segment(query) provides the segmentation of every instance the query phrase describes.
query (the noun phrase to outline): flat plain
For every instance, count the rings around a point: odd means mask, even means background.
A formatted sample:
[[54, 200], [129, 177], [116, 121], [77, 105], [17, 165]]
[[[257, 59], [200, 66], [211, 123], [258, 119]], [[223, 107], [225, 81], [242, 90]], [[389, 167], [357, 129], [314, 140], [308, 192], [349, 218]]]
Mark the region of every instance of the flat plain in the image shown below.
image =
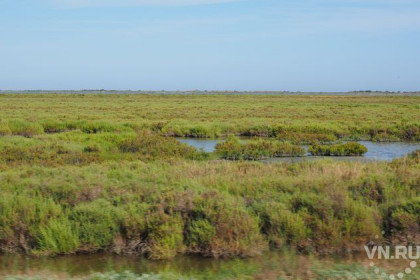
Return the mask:
[[289, 145], [317, 142], [327, 144], [349, 139], [366, 139], [374, 141], [420, 141], [420, 96], [318, 96], [232, 95], [4, 94], [0, 94], [0, 253], [23, 253], [36, 256], [91, 253], [127, 254], [142, 255], [152, 259], [169, 259], [181, 254], [191, 254], [218, 258], [249, 257], [259, 255], [268, 250], [285, 249], [306, 254], [324, 255], [362, 251], [364, 244], [384, 231], [384, 240], [392, 243], [403, 238], [409, 242], [417, 242], [415, 234], [420, 229], [420, 153], [416, 152], [391, 162], [338, 162], [331, 159], [309, 162], [268, 164], [244, 160], [223, 160], [216, 154], [204, 153], [177, 141], [173, 136], [211, 138], [231, 135], [252, 136]]

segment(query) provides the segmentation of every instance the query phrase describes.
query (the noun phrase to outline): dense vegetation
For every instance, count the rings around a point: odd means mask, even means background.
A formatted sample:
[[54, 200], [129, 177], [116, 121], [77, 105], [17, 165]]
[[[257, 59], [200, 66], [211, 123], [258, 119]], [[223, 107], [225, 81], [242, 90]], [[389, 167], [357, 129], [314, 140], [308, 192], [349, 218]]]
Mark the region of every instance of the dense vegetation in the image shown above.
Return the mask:
[[317, 156], [360, 156], [365, 154], [368, 150], [364, 145], [354, 142], [347, 142], [349, 143], [330, 145], [323, 145], [315, 144], [310, 146], [309, 149], [310, 154]]
[[291, 157], [302, 156], [305, 154], [305, 150], [302, 147], [278, 141], [270, 141], [259, 139], [252, 141], [248, 141], [245, 143], [240, 142], [239, 138], [233, 136], [229, 136], [225, 141], [220, 143], [216, 145], [216, 154], [220, 155], [221, 158], [231, 160], [260, 160], [265, 158], [286, 157]]
[[[106, 252], [144, 255], [152, 259], [172, 258], [178, 254], [196, 254], [215, 257], [255, 256], [271, 248], [292, 248], [298, 251], [324, 254], [363, 249], [362, 245], [383, 231], [390, 242], [400, 237], [407, 241], [419, 228], [420, 159], [418, 152], [393, 162], [362, 163], [325, 160], [313, 162], [267, 164], [249, 161], [227, 161], [219, 159], [256, 160], [268, 157], [302, 156], [304, 152], [296, 143], [318, 141], [311, 149], [311, 153], [327, 155], [359, 155], [365, 153], [365, 148], [354, 143], [327, 145], [340, 139], [419, 140], [419, 99], [415, 97], [381, 97], [237, 96], [27, 95], [0, 95], [0, 252], [22, 252], [35, 255], [45, 255]], [[229, 134], [272, 137], [242, 143], [233, 135], [217, 146], [217, 154], [207, 154], [179, 142], [171, 136], [213, 137]]]
[[17, 168], [4, 167], [0, 175], [0, 247], [3, 252], [23, 251], [34, 254], [65, 254], [79, 252], [95, 252], [104, 250], [124, 254], [144, 254], [155, 259], [172, 257], [179, 253], [197, 253], [209, 256], [253, 256], [270, 247], [290, 246], [299, 250], [322, 253], [353, 249], [357, 250], [374, 236], [384, 230], [390, 238], [395, 237], [390, 229], [397, 229], [408, 235], [420, 227], [419, 212], [420, 161], [418, 157], [388, 163], [359, 163], [324, 161], [295, 164], [270, 164], [239, 162], [197, 161], [179, 158], [146, 162], [137, 160], [109, 161], [79, 166], [64, 164], [59, 167], [47, 167], [22, 164]]
[[331, 142], [340, 139], [361, 139], [379, 141], [420, 141], [420, 96], [394, 96], [263, 96], [241, 95], [230, 96], [224, 95], [133, 95], [45, 94], [20, 94], [10, 95], [0, 94], [0, 135], [20, 135], [29, 136], [73, 130], [79, 130], [85, 133], [114, 132], [132, 132], [142, 128], [148, 128], [168, 136], [199, 137], [215, 137], [231, 134], [247, 136], [267, 136], [298, 143], [310, 143], [314, 141]]

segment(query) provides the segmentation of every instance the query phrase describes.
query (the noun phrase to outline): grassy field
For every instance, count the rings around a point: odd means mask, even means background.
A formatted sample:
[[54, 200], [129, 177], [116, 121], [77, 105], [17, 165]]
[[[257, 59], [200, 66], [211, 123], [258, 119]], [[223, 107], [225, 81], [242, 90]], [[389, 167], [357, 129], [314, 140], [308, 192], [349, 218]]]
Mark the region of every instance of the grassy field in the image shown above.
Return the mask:
[[[0, 134], [36, 134], [77, 129], [90, 133], [101, 132], [130, 131], [146, 127], [170, 136], [205, 137], [216, 137], [232, 133], [242, 135], [270, 136], [297, 142], [309, 142], [313, 140], [332, 141], [338, 138], [355, 139], [369, 139], [381, 141], [399, 140], [408, 141], [420, 141], [420, 96], [356, 96], [272, 96], [238, 95], [136, 95], [30, 94], [1, 94], [0, 99]], [[22, 130], [13, 123], [7, 125], [8, 121], [17, 120], [31, 122], [32, 126]]]
[[[17, 95], [0, 95], [0, 251], [44, 255], [103, 252], [122, 254], [143, 254], [152, 259], [164, 259], [187, 253], [214, 257], [255, 256], [270, 248], [292, 248], [302, 252], [326, 254], [363, 249], [364, 244], [383, 231], [388, 242], [402, 237], [408, 242], [416, 242], [409, 237], [420, 229], [420, 162], [418, 153], [389, 163], [382, 162], [372, 163], [340, 162], [328, 160], [295, 164], [269, 164], [241, 161], [225, 161], [180, 143], [167, 135], [204, 137], [219, 136], [229, 133], [275, 137], [277, 142], [259, 141], [240, 147], [239, 159], [256, 158], [279, 153], [302, 153], [289, 142], [333, 141], [340, 137], [391, 140], [419, 140], [420, 97], [372, 97], [208, 96], [94, 95]], [[231, 157], [230, 148], [223, 146], [227, 158]]]

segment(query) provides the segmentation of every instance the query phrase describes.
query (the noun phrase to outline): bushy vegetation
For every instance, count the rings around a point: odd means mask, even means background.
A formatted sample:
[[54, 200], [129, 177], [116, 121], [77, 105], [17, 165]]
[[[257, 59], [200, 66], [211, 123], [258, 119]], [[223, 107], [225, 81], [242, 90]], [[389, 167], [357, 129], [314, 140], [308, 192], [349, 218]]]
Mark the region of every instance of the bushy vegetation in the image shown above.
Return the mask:
[[301, 147], [293, 145], [292, 144], [278, 141], [266, 140], [259, 139], [252, 141], [248, 141], [245, 143], [241, 143], [239, 139], [235, 136], [230, 135], [225, 142], [217, 144], [215, 150], [216, 154], [220, 155], [222, 159], [235, 160], [258, 160], [266, 158], [283, 157], [293, 157], [302, 156], [305, 154], [305, 150]]
[[196, 149], [185, 144], [182, 144], [175, 139], [163, 137], [146, 130], [141, 132], [134, 137], [128, 137], [117, 143], [119, 150], [124, 153], [133, 153], [151, 156], [151, 157], [155, 158], [172, 157], [177, 157], [181, 156], [193, 158], [198, 155]]
[[39, 124], [34, 122], [30, 122], [21, 120], [8, 120], [10, 121], [0, 123], [0, 136], [11, 135], [18, 135], [26, 137], [31, 137], [35, 135], [38, 135], [43, 133], [43, 127]]
[[349, 142], [344, 144], [326, 145], [322, 145], [316, 144], [312, 145], [309, 147], [309, 151], [312, 155], [319, 156], [361, 156], [367, 153], [368, 149], [363, 145], [359, 143], [355, 142]]
[[118, 134], [112, 133], [88, 134], [78, 131], [67, 132], [59, 134], [50, 135], [36, 136], [30, 139], [20, 136], [3, 136], [0, 140], [0, 169], [13, 166], [19, 166], [25, 164], [39, 165], [44, 166], [75, 165], [79, 166], [89, 164], [94, 162], [98, 163], [110, 160], [126, 159], [131, 160], [137, 159], [148, 160], [178, 157], [193, 159], [207, 159], [209, 155], [185, 144], [181, 143], [175, 139], [161, 136], [148, 130], [143, 130], [136, 133], [122, 133]]
[[[255, 256], [270, 248], [289, 247], [303, 252], [328, 253], [364, 249], [359, 246], [385, 230], [390, 243], [396, 238], [394, 228], [411, 237], [419, 228], [419, 153], [414, 153], [405, 159], [387, 163], [365, 163], [322, 161], [293, 164], [268, 164], [246, 161], [225, 161], [181, 143], [170, 136], [214, 137], [231, 134], [268, 137], [272, 139], [256, 139], [243, 143], [233, 135], [215, 149], [221, 158], [232, 160], [256, 160], [269, 157], [302, 156], [305, 151], [295, 143], [318, 141], [323, 144], [311, 146], [310, 152], [317, 155], [360, 155], [366, 152], [363, 146], [354, 143], [323, 145], [344, 138], [419, 140], [418, 98], [383, 97], [367, 98], [335, 97], [197, 96], [162, 96], [0, 95], [0, 252], [23, 252], [27, 254], [47, 255], [103, 252], [144, 255], [151, 259], [172, 258], [179, 254], [197, 254], [214, 257]], [[12, 105], [19, 102], [29, 104], [23, 109]]]
[[413, 198], [419, 195], [419, 161], [408, 158], [390, 163], [361, 163], [325, 161], [294, 164], [268, 164], [245, 162], [201, 162], [179, 159], [146, 162], [138, 161], [107, 162], [82, 166], [65, 165], [58, 168], [23, 165], [18, 169], [8, 168], [0, 172], [0, 247], [3, 252], [23, 251], [34, 254], [65, 254], [77, 252], [89, 252], [108, 251], [124, 254], [144, 254], [154, 259], [169, 258], [181, 253], [196, 253], [208, 256], [252, 256], [260, 253], [270, 246], [280, 248], [284, 246], [307, 252], [328, 253], [351, 249], [357, 249], [383, 230], [393, 239], [391, 229], [400, 229], [406, 233], [418, 229], [418, 201]]

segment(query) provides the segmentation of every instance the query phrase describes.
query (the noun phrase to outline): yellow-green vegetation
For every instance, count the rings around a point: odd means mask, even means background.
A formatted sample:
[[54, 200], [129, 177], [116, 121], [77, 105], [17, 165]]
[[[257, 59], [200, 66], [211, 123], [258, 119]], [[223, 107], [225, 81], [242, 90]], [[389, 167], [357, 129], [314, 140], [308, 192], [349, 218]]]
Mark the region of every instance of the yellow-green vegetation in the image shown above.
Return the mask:
[[403, 159], [389, 163], [360, 163], [325, 161], [290, 164], [268, 164], [245, 162], [198, 161], [172, 158], [164, 161], [110, 161], [83, 166], [65, 165], [58, 167], [43, 167], [23, 164], [18, 168], [5, 168], [0, 174], [0, 247], [3, 252], [23, 251], [34, 254], [65, 254], [79, 252], [109, 251], [118, 253], [143, 254], [155, 259], [172, 257], [180, 253], [197, 253], [207, 256], [252, 256], [260, 253], [267, 248], [289, 246], [302, 251], [327, 253], [353, 249], [358, 250], [374, 236], [385, 230], [388, 237], [393, 238], [393, 229], [401, 230], [405, 235], [419, 227], [420, 158]]
[[92, 134], [76, 131], [64, 132], [59, 134], [39, 135], [32, 138], [27, 138], [20, 136], [4, 136], [0, 138], [0, 170], [5, 168], [16, 167], [26, 164], [45, 166], [72, 165], [84, 165], [95, 162], [102, 162], [112, 160], [120, 160], [124, 159], [128, 160], [143, 159], [141, 160], [163, 159], [173, 157], [179, 157], [193, 159], [205, 159], [210, 155], [198, 151], [194, 148], [179, 142], [175, 139], [161, 136], [147, 130], [136, 133], [113, 133], [107, 132]]
[[316, 141], [329, 142], [342, 138], [347, 139], [369, 139], [377, 141], [420, 141], [420, 96], [295, 96], [227, 95], [117, 95], [107, 94], [103, 95], [77, 94], [20, 94], [8, 95], [2, 94], [0, 98], [0, 135], [23, 135], [28, 137], [45, 133], [54, 133], [77, 129], [86, 133], [134, 131], [146, 127], [167, 136], [200, 137], [215, 137], [231, 134], [250, 136], [268, 136], [299, 143]]
[[323, 145], [315, 144], [309, 147], [309, 151], [312, 155], [321, 156], [360, 156], [365, 154], [368, 150], [364, 145], [354, 142], [348, 142], [350, 143], [331, 145]]
[[[215, 257], [254, 256], [269, 248], [291, 247], [300, 251], [322, 253], [363, 249], [359, 246], [384, 230], [391, 241], [395, 236], [394, 228], [410, 235], [420, 224], [419, 216], [420, 168], [418, 153], [391, 163], [360, 163], [321, 161], [292, 164], [265, 164], [256, 162], [226, 161], [183, 144], [170, 136], [208, 137], [235, 134], [272, 137], [277, 139], [255, 140], [243, 145], [234, 136], [216, 148], [220, 156], [227, 159], [258, 159], [272, 156], [303, 155], [302, 149], [287, 142], [334, 141], [340, 138], [358, 138], [419, 140], [419, 99], [415, 97], [358, 97], [213, 96], [84, 95], [0, 95], [0, 252], [22, 252], [38, 255], [83, 253], [103, 251], [121, 254], [143, 254], [155, 260], [188, 253]], [[362, 151], [361, 147], [352, 145], [349, 150]]]
[[287, 143], [276, 141], [271, 141], [259, 139], [242, 144], [238, 138], [234, 136], [229, 136], [225, 142], [220, 143], [216, 145], [216, 153], [220, 155], [221, 158], [231, 160], [260, 160], [265, 158], [286, 157], [294, 157], [303, 156], [305, 152], [304, 148], [294, 145]]

